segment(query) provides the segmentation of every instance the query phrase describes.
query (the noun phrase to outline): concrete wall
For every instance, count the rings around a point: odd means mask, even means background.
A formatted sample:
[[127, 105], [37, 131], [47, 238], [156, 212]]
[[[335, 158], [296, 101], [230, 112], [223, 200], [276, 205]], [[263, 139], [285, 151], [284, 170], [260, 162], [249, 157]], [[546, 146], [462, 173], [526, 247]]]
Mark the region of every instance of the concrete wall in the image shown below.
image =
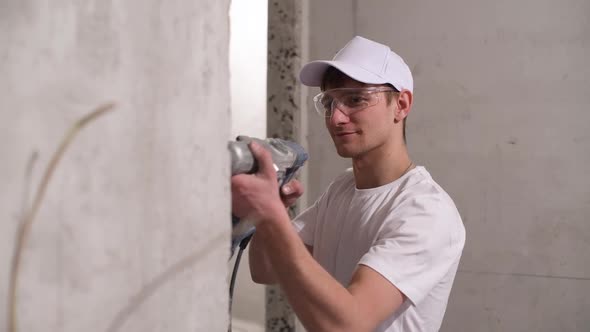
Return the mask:
[[[4, 330], [9, 269], [17, 226], [25, 204], [29, 204], [50, 157], [67, 130], [75, 121], [106, 100], [118, 102], [117, 110], [90, 123], [76, 138], [56, 169], [24, 251], [18, 293], [19, 331], [224, 331], [227, 327], [227, 269], [230, 205], [228, 158], [226, 147], [230, 132], [228, 50], [228, 1], [67, 1], [52, 2], [7, 0], [0, 3], [0, 211], [1, 215], [0, 232], [0, 329]], [[26, 175], [28, 162], [37, 153], [31, 178]]]
[[[467, 227], [467, 243], [442, 331], [588, 331], [590, 327], [590, 241], [590, 177], [587, 172], [590, 161], [590, 68], [587, 63], [590, 56], [590, 4], [587, 0], [543, 1], [375, 1], [347, 1], [326, 0], [309, 2], [309, 57], [313, 59], [330, 57], [356, 33], [388, 44], [410, 63], [415, 79], [415, 105], [408, 119], [409, 148], [414, 161], [425, 166], [456, 201]], [[310, 114], [307, 135], [310, 152], [308, 191], [311, 202], [349, 162], [338, 158], [321, 119]]]

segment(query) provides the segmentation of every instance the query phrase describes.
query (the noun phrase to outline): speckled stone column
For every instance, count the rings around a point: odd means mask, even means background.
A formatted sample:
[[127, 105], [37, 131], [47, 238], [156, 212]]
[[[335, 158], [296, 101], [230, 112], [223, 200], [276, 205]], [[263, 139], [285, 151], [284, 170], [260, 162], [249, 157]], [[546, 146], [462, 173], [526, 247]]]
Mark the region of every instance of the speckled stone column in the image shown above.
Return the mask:
[[[267, 129], [268, 137], [275, 137], [299, 141], [298, 132], [301, 93], [297, 77], [301, 64], [301, 32], [302, 2], [298, 0], [288, 0], [284, 1], [273, 0], [269, 2], [268, 21], [268, 40]], [[266, 332], [282, 332], [295, 331], [295, 316], [279, 286], [267, 286], [266, 291]], [[293, 207], [290, 211], [292, 217], [297, 213], [297, 207]]]

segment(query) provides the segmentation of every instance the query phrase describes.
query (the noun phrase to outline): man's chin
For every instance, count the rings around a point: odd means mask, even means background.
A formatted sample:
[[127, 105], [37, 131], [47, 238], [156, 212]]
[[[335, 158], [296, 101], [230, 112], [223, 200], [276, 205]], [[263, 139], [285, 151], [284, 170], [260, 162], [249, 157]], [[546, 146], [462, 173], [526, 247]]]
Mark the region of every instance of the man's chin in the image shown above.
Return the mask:
[[347, 148], [344, 146], [337, 146], [336, 149], [337, 152], [340, 157], [347, 158], [352, 158], [356, 155], [355, 151], [352, 150]]
[[332, 137], [335, 149], [339, 156], [345, 158], [353, 158], [359, 154], [360, 152], [358, 143], [350, 140], [344, 140]]

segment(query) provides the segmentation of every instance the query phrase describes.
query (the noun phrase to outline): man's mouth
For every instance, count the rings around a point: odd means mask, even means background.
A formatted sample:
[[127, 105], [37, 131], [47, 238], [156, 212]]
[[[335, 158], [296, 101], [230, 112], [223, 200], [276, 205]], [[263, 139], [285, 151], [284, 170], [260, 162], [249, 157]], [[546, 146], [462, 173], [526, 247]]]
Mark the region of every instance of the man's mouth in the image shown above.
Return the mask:
[[349, 136], [357, 133], [354, 131], [349, 131], [347, 132], [338, 132], [334, 134], [339, 137]]

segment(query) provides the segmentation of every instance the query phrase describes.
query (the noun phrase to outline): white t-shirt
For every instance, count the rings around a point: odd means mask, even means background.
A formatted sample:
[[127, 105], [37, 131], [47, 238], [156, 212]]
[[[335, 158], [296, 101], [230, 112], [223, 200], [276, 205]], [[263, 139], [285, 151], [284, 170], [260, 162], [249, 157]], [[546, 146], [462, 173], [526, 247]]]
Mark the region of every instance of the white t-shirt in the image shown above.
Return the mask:
[[315, 204], [299, 215], [294, 221], [294, 225], [305, 244], [313, 247], [313, 256], [328, 272], [344, 286], [348, 286], [357, 264], [365, 265], [377, 271], [406, 295], [407, 299], [397, 311], [383, 322], [376, 330], [391, 332], [439, 331], [465, 240], [465, 230], [457, 209], [451, 198], [432, 178], [424, 167], [416, 167], [395, 181], [379, 187], [361, 190], [356, 188], [352, 171], [348, 171], [337, 178]]

